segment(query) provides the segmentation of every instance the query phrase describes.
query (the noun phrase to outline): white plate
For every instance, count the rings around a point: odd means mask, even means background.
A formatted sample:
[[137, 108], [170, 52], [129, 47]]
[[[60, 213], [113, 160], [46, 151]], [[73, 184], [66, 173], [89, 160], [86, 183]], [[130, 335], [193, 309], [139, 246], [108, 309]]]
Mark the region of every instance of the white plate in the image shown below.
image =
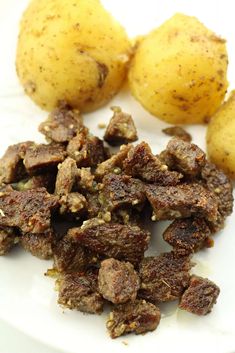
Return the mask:
[[[105, 314], [101, 316], [84, 315], [78, 312], [64, 311], [57, 306], [53, 280], [42, 276], [47, 268], [51, 266], [51, 261], [40, 261], [19, 249], [14, 251], [8, 256], [0, 258], [0, 319], [20, 330], [23, 334], [35, 339], [40, 344], [44, 343], [58, 351], [74, 352], [94, 350], [96, 352], [145, 352], [149, 349], [160, 352], [197, 352], [202, 349], [220, 353], [235, 352], [235, 327], [234, 323], [235, 309], [235, 283], [233, 272], [235, 265], [234, 215], [228, 219], [226, 229], [216, 235], [214, 248], [203, 251], [195, 256], [196, 266], [193, 271], [198, 274], [215, 280], [221, 288], [221, 293], [217, 304], [211, 314], [205, 317], [198, 317], [176, 309], [175, 303], [164, 306], [161, 324], [155, 332], [142, 336], [129, 335], [112, 341], [108, 336], [105, 329]], [[29, 139], [43, 142], [43, 137], [37, 133], [37, 124], [45, 118], [46, 114], [34, 105], [23, 93], [18, 83], [14, 68], [15, 47], [18, 21], [27, 1], [23, 0], [0, 1], [0, 111], [1, 155], [9, 144]], [[231, 1], [218, 1], [215, 8], [215, 1], [181, 1], [171, 0], [159, 2], [150, 0], [140, 1], [117, 1], [105, 0], [105, 4], [126, 27], [131, 36], [147, 32], [178, 11], [197, 16], [209, 27], [227, 39], [230, 58], [229, 78], [234, 89], [235, 79], [235, 40], [234, 13]], [[109, 105], [121, 105], [124, 110], [133, 114], [139, 133], [139, 137], [149, 142], [155, 152], [159, 152], [167, 142], [167, 137], [162, 134], [161, 129], [167, 125], [151, 117], [124, 89]], [[86, 116], [85, 122], [95, 134], [102, 137], [103, 131], [97, 128], [98, 122], [107, 122], [111, 114], [107, 107]], [[154, 226], [151, 252], [157, 254], [166, 249], [160, 236], [165, 224]], [[205, 126], [195, 126], [186, 128], [194, 137], [194, 142], [205, 148]], [[0, 348], [8, 353], [7, 339], [2, 337], [0, 331]]]

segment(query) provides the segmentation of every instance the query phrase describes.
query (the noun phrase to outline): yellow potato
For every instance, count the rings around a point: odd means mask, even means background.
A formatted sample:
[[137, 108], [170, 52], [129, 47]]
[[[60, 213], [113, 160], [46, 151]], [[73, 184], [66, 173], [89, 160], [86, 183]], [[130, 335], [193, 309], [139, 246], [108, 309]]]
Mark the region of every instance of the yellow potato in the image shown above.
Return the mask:
[[223, 100], [228, 85], [226, 77], [228, 61], [225, 41], [217, 36], [194, 17], [187, 16], [182, 14], [176, 14], [157, 29], [153, 31], [145, 37], [137, 44], [137, 48], [129, 72], [129, 84], [132, 93], [149, 112], [165, 121], [174, 124], [201, 123], [207, 121], [211, 115], [215, 112]]
[[233, 91], [228, 99], [220, 108], [212, 118], [208, 126], [207, 135], [207, 149], [209, 156], [210, 160], [227, 173], [231, 178], [235, 179], [235, 91]]
[[50, 110], [57, 105], [58, 100], [65, 100], [73, 106], [83, 111], [93, 110], [108, 101], [119, 89], [125, 77], [129, 58], [131, 45], [123, 27], [104, 9], [99, 0], [32, 0], [24, 14], [21, 21], [16, 60], [17, 73], [26, 93], [39, 105], [46, 110]]

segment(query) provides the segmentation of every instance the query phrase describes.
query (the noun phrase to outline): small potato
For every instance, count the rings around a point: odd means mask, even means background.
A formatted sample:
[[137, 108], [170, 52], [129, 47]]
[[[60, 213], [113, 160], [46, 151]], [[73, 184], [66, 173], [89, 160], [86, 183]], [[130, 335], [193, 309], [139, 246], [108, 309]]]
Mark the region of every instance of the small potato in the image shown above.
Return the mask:
[[228, 99], [220, 108], [212, 118], [208, 126], [207, 135], [207, 149], [209, 156], [210, 160], [227, 173], [231, 178], [235, 179], [235, 91], [232, 91]]
[[161, 26], [137, 42], [135, 55], [132, 61], [129, 73], [129, 84], [132, 93], [149, 112], [165, 121], [174, 124], [181, 124], [202, 123], [208, 120], [217, 109], [223, 100], [228, 84], [226, 76], [228, 62], [225, 41], [217, 36], [194, 17], [187, 16], [182, 14], [176, 14]]
[[52, 110], [57, 104], [59, 100], [65, 100], [74, 107], [82, 111], [88, 111], [93, 110], [107, 102], [119, 89], [126, 75], [131, 45], [123, 27], [104, 9], [99, 0], [32, 0], [22, 17], [18, 42], [16, 61], [17, 73], [26, 93], [40, 106], [47, 110]]

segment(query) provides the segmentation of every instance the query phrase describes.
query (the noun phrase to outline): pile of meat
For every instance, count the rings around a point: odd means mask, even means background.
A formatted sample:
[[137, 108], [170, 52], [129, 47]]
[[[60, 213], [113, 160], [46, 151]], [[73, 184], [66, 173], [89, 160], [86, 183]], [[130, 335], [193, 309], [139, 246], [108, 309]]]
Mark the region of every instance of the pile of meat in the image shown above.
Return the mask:
[[[204, 315], [210, 312], [219, 294], [219, 287], [209, 280], [190, 274], [193, 253], [203, 248], [212, 246], [214, 233], [223, 228], [226, 217], [231, 214], [233, 205], [232, 186], [227, 177], [206, 159], [205, 153], [198, 147], [190, 142], [190, 136], [180, 128], [169, 128], [166, 133], [177, 136], [170, 140], [165, 150], [158, 155], [154, 155], [146, 141], [133, 146], [131, 142], [137, 141], [137, 132], [131, 116], [122, 112], [120, 108], [115, 108], [103, 139], [111, 145], [121, 145], [119, 151], [112, 155], [101, 139], [92, 135], [84, 125], [80, 113], [63, 103], [39, 127], [39, 131], [45, 135], [48, 144], [39, 144], [29, 141], [10, 146], [0, 161], [0, 255], [7, 254], [17, 243], [37, 257], [45, 259], [53, 258], [54, 266], [48, 273], [56, 277], [58, 293], [58, 303], [68, 308], [90, 313], [100, 314], [105, 304], [111, 304], [111, 310], [107, 323], [107, 328], [112, 339], [128, 332], [142, 333], [156, 329], [160, 320], [159, 303], [178, 300], [180, 308], [199, 315]], [[163, 234], [164, 240], [172, 246], [172, 251], [149, 257], [144, 256], [150, 242], [151, 235], [144, 221], [173, 220]], [[61, 230], [61, 223], [66, 224], [65, 229]]]

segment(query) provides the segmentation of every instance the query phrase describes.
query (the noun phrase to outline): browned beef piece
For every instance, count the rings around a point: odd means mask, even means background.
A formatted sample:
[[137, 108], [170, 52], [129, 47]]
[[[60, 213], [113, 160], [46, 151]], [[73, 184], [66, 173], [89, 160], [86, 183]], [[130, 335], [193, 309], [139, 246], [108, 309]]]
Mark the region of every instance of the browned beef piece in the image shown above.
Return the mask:
[[37, 257], [41, 259], [48, 259], [52, 258], [53, 251], [52, 253], [52, 251], [53, 243], [55, 239], [53, 232], [50, 230], [46, 232], [41, 234], [38, 234], [28, 233], [21, 235], [20, 240], [21, 244], [25, 250], [31, 253], [32, 255]]
[[187, 142], [191, 142], [192, 138], [192, 136], [185, 130], [182, 127], [178, 126], [171, 126], [162, 130], [165, 134], [170, 136], [177, 137]]
[[96, 192], [97, 190], [97, 184], [94, 179], [95, 179], [95, 177], [91, 172], [91, 168], [80, 168], [82, 169], [77, 169], [78, 185], [79, 190], [84, 190], [90, 192]]
[[190, 312], [194, 314], [201, 315], [205, 315], [211, 312], [213, 305], [215, 304], [220, 291], [219, 287], [214, 283], [208, 279], [193, 275], [190, 280], [189, 286], [184, 293], [180, 301], [179, 307]]
[[140, 286], [140, 281], [136, 271], [131, 263], [127, 262], [122, 262], [115, 259], [111, 258], [105, 260], [101, 262], [101, 266], [99, 270], [98, 281], [98, 288], [103, 297], [108, 300], [115, 304], [119, 304], [124, 303], [128, 301], [134, 301], [136, 298], [138, 290]]
[[0, 229], [0, 256], [3, 255], [7, 254], [19, 241], [19, 235], [15, 228], [7, 227], [3, 227], [1, 228]]
[[30, 178], [24, 179], [20, 181], [17, 183], [13, 184], [14, 189], [20, 191], [24, 191], [37, 188], [44, 187], [46, 188], [48, 192], [52, 193], [54, 192], [55, 184], [55, 179], [56, 177], [54, 173], [46, 173], [44, 174], [33, 176]]
[[108, 159], [98, 165], [95, 174], [98, 179], [102, 179], [106, 174], [111, 173], [120, 174], [122, 170], [123, 166], [123, 162], [125, 159], [132, 146], [129, 144], [127, 145], [123, 145], [121, 146], [119, 151]]
[[83, 127], [83, 121], [79, 111], [75, 109], [71, 109], [68, 105], [62, 104], [61, 106], [52, 111], [47, 120], [39, 125], [39, 131], [45, 135], [48, 141], [54, 141], [59, 143], [63, 143], [71, 140], [76, 134], [78, 130]]
[[56, 181], [55, 190], [55, 194], [60, 196], [65, 195], [66, 195], [71, 192], [77, 176], [77, 168], [75, 160], [69, 157], [67, 157], [62, 163], [58, 165], [58, 171]]
[[78, 241], [82, 245], [99, 254], [130, 262], [136, 265], [143, 257], [144, 253], [148, 246], [150, 238], [149, 232], [141, 229], [137, 226], [106, 223], [100, 219], [92, 219], [84, 222], [81, 228], [73, 228], [67, 233]]
[[43, 171], [43, 172], [54, 168], [65, 159], [65, 150], [63, 145], [54, 143], [56, 144], [47, 144], [49, 145], [44, 144], [32, 145], [27, 148], [24, 159], [24, 164], [27, 171], [30, 175], [37, 174]]
[[124, 172], [127, 174], [140, 179], [147, 182], [153, 183], [157, 183], [163, 185], [175, 185], [179, 183], [182, 177], [180, 173], [173, 171], [169, 171], [167, 166], [161, 162], [161, 161], [158, 157], [153, 155], [150, 148], [148, 144], [143, 142], [136, 146], [137, 147], [132, 147], [128, 153], [128, 155], [123, 164], [124, 166]]
[[81, 194], [77, 192], [73, 192], [66, 195], [64, 195], [60, 198], [60, 202], [59, 200], [61, 206], [60, 208], [60, 212], [61, 214], [70, 213], [78, 215], [79, 213], [80, 215], [83, 214], [87, 209], [87, 202], [85, 197]]
[[212, 193], [199, 184], [194, 183], [190, 184], [186, 184], [176, 185], [178, 186], [162, 186], [150, 185], [146, 186], [146, 195], [154, 211], [154, 216], [155, 220], [161, 220], [181, 218], [186, 218], [195, 215], [202, 217], [212, 222], [216, 221], [218, 207], [216, 198]]
[[186, 142], [181, 139], [177, 138], [172, 138], [167, 145], [165, 157], [166, 159], [166, 164], [172, 169], [177, 170], [187, 176], [195, 177], [199, 175], [206, 162], [206, 155], [197, 145]]
[[158, 256], [154, 257], [148, 257], [144, 258], [140, 265], [140, 271], [139, 271], [141, 282], [141, 287], [138, 295], [142, 298], [154, 303], [170, 301], [178, 299], [182, 295], [184, 291], [188, 286], [190, 278], [189, 270], [192, 266], [190, 261], [190, 257], [186, 256], [178, 256], [172, 252], [167, 253], [163, 253]]
[[106, 159], [106, 152], [104, 146], [103, 141], [98, 138], [98, 137], [90, 135], [86, 130], [82, 130], [72, 139], [71, 139], [67, 147], [67, 151], [68, 155], [76, 161], [78, 167], [95, 167]]
[[102, 191], [100, 196], [100, 200], [104, 208], [110, 211], [121, 207], [128, 206], [141, 206], [145, 203], [146, 197], [145, 195], [144, 184], [139, 180], [126, 175], [107, 174], [109, 175], [104, 176], [102, 183]]
[[211, 246], [213, 243], [210, 238], [211, 232], [207, 224], [204, 219], [195, 217], [196, 218], [192, 218], [180, 219], [175, 220], [164, 232], [163, 235], [164, 240], [170, 244], [173, 248], [174, 252], [175, 252], [179, 255], [186, 255], [197, 251], [206, 246], [207, 247]]
[[59, 241], [55, 243], [53, 248], [54, 262], [54, 268], [59, 272], [66, 272], [66, 273], [83, 271], [86, 267], [91, 262], [91, 254], [78, 244], [79, 243], [70, 237], [66, 236]]
[[76, 309], [80, 311], [85, 312], [99, 314], [103, 311], [103, 307], [104, 301], [102, 297], [97, 290], [97, 273], [89, 271], [85, 273], [76, 272], [62, 275], [57, 282], [59, 291], [58, 303], [70, 309]]
[[99, 201], [99, 197], [98, 193], [92, 193], [86, 192], [85, 196], [87, 203], [87, 208], [88, 218], [93, 218], [97, 217], [99, 213], [101, 210], [101, 205]]
[[112, 109], [114, 113], [113, 116], [110, 121], [105, 132], [104, 139], [106, 141], [111, 145], [114, 146], [118, 145], [125, 144], [136, 141], [138, 139], [137, 132], [134, 122], [131, 115], [128, 114], [123, 112], [122, 111], [119, 107], [113, 107]]
[[50, 227], [51, 212], [58, 207], [58, 199], [54, 196], [50, 195], [45, 188], [39, 188], [21, 192], [19, 191], [13, 191], [2, 193], [0, 197], [0, 208], [2, 211], [0, 215], [0, 226], [6, 226], [19, 228], [22, 232], [27, 233], [42, 233], [49, 229]]
[[115, 338], [128, 333], [135, 332], [135, 334], [141, 334], [145, 333], [149, 331], [154, 331], [157, 327], [159, 323], [161, 318], [161, 314], [159, 308], [154, 305], [143, 300], [137, 300], [134, 302], [132, 302], [115, 306], [110, 314], [106, 324], [108, 330], [111, 338]]
[[232, 184], [228, 177], [224, 173], [223, 171], [217, 168], [213, 163], [207, 162], [203, 169], [202, 168], [201, 176], [208, 189], [215, 194], [218, 204], [218, 216], [217, 221], [210, 224], [211, 230], [215, 232], [222, 228], [223, 228], [225, 219], [232, 213], [233, 207], [233, 189]]
[[11, 183], [16, 182], [25, 177], [27, 173], [23, 164], [23, 160], [25, 153], [26, 149], [31, 145], [34, 145], [34, 143], [30, 141], [26, 141], [28, 142], [19, 143], [8, 147], [5, 153], [1, 159], [0, 160], [0, 184], [5, 183]]

